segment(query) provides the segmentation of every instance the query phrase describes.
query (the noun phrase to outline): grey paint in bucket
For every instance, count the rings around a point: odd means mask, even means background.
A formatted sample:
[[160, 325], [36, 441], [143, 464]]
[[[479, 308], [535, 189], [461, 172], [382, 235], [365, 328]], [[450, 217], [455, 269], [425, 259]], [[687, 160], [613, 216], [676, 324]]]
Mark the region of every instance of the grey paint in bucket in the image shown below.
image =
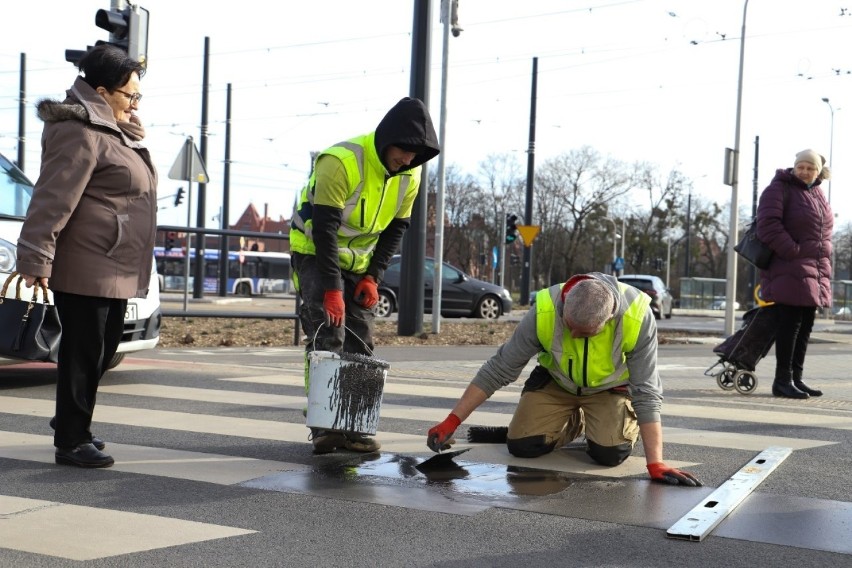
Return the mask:
[[309, 399], [307, 424], [310, 427], [374, 435], [378, 425], [384, 383], [389, 366], [387, 362], [364, 355], [349, 353], [340, 354], [324, 351], [314, 351], [309, 353]]

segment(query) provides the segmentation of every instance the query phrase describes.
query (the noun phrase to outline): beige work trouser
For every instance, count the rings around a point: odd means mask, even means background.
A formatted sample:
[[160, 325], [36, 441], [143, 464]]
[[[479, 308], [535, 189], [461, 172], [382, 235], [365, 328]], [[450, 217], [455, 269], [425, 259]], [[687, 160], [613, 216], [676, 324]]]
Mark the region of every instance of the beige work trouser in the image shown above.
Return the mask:
[[604, 447], [613, 447], [628, 443], [632, 448], [639, 436], [639, 428], [635, 412], [627, 393], [612, 390], [586, 396], [571, 395], [552, 380], [540, 389], [523, 392], [509, 426], [508, 440], [516, 440], [543, 435], [545, 444], [554, 444], [554, 448], [562, 446], [578, 437], [585, 430], [586, 439]]

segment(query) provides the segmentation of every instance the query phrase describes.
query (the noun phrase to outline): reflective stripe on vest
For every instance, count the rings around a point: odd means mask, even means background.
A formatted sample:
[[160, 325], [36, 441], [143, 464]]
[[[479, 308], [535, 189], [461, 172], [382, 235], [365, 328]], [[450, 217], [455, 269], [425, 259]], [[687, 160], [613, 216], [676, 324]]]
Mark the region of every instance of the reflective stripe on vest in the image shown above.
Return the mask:
[[[341, 268], [358, 273], [365, 273], [380, 235], [392, 221], [401, 208], [412, 183], [418, 183], [420, 172], [418, 168], [387, 178], [383, 167], [376, 157], [371, 158], [376, 162], [371, 169], [367, 164], [370, 159], [364, 146], [374, 144], [374, 133], [336, 144], [322, 152], [318, 158], [323, 155], [333, 155], [341, 161], [348, 179], [349, 192], [343, 206], [342, 221], [337, 233], [339, 264]], [[290, 251], [306, 254], [316, 254], [316, 249], [312, 236], [313, 221], [310, 215], [313, 207], [316, 176], [315, 171], [301, 193], [291, 220]], [[385, 177], [376, 179], [378, 170]]]
[[600, 333], [590, 338], [573, 338], [570, 331], [564, 324], [562, 315], [555, 312], [562, 292], [562, 284], [539, 291], [536, 296], [537, 336], [544, 350], [538, 357], [539, 364], [546, 368], [561, 387], [574, 394], [579, 394], [586, 390], [602, 391], [627, 382], [629, 378], [625, 354], [635, 349], [645, 315], [650, 305], [650, 297], [646, 294], [619, 282], [619, 290], [630, 303], [625, 313], [609, 321]]

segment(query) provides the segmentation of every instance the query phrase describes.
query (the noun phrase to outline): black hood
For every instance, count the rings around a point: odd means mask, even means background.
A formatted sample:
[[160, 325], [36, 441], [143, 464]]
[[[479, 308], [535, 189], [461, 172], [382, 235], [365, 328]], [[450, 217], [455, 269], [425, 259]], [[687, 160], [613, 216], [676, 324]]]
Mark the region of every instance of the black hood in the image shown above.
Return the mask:
[[419, 166], [438, 155], [440, 151], [438, 140], [427, 108], [420, 99], [405, 97], [388, 111], [375, 130], [375, 147], [380, 159], [387, 169], [384, 156], [385, 151], [391, 144], [408, 151], [416, 152], [417, 156], [407, 169], [412, 169]]

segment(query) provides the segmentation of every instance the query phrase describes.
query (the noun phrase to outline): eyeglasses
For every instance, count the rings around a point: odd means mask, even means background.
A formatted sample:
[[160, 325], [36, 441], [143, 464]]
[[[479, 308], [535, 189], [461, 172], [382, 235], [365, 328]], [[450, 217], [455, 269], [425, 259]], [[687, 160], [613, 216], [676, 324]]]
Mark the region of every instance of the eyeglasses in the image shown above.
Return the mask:
[[130, 102], [132, 104], [140, 102], [143, 96], [141, 93], [133, 93], [133, 94], [125, 92], [119, 89], [115, 89], [115, 91], [125, 96]]

